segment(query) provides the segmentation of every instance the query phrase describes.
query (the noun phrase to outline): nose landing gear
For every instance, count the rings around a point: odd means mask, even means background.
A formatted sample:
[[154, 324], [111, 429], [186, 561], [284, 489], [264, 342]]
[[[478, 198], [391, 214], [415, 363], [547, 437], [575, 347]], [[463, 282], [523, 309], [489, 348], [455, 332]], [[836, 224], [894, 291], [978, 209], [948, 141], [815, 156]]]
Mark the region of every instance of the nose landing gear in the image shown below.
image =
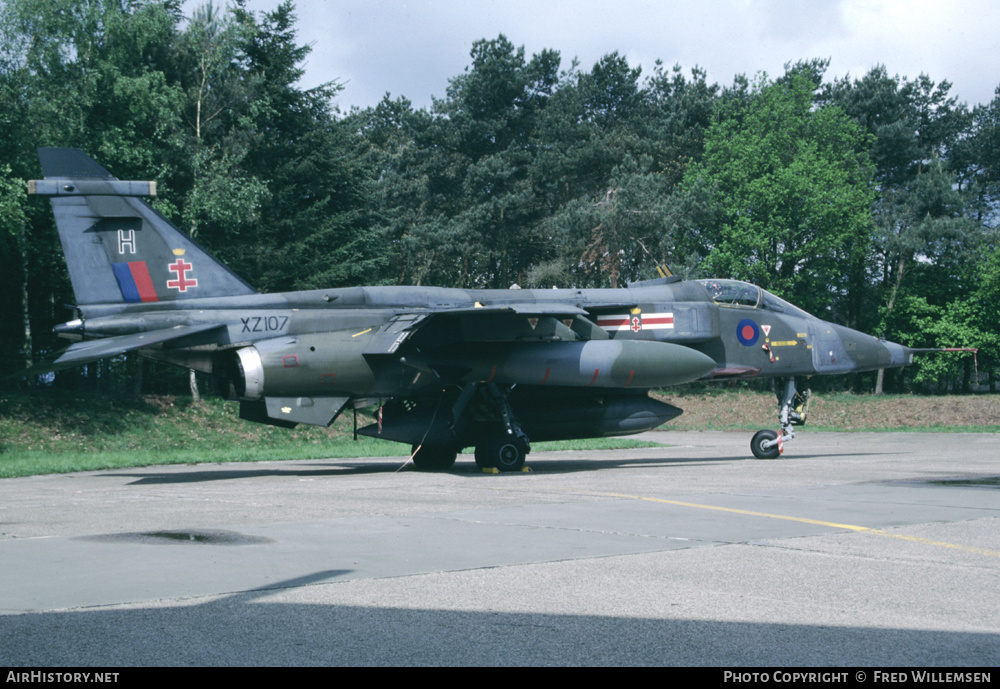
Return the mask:
[[758, 431], [751, 440], [751, 450], [756, 459], [775, 459], [783, 452], [784, 442], [795, 438], [794, 425], [805, 425], [811, 391], [807, 389], [801, 393], [797, 391], [795, 378], [789, 378], [785, 384], [782, 392], [780, 378], [776, 383], [776, 392], [780, 403], [779, 414], [780, 432], [767, 429]]

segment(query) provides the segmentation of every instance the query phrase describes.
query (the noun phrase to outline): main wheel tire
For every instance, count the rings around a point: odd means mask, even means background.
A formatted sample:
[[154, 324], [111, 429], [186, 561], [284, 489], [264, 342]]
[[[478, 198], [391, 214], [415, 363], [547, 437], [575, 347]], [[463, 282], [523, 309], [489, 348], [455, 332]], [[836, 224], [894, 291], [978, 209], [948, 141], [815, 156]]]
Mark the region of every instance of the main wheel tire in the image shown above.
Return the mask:
[[432, 446], [413, 446], [412, 451], [413, 455], [412, 457], [414, 465], [418, 470], [425, 471], [442, 471], [450, 469], [455, 463], [458, 453], [456, 449], [445, 446]]
[[490, 469], [495, 467], [494, 461], [488, 445], [485, 441], [475, 446], [474, 456], [476, 464], [480, 469]]
[[[758, 459], [775, 459], [780, 455], [779, 445], [775, 442], [778, 436], [776, 432], [772, 430], [759, 430], [753, 437], [751, 441], [751, 450], [754, 456]], [[764, 447], [765, 442], [768, 443], [768, 448]]]
[[527, 448], [524, 442], [510, 435], [502, 435], [490, 438], [477, 445], [475, 449], [475, 457], [477, 465], [481, 468], [495, 468], [502, 472], [509, 472], [520, 471], [524, 466], [527, 453]]

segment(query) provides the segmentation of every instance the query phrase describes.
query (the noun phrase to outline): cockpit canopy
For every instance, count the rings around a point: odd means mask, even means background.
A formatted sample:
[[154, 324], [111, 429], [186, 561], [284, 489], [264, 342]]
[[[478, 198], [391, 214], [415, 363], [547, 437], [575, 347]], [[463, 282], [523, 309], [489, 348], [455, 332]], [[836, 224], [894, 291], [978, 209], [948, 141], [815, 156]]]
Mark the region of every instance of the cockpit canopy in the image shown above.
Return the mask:
[[810, 314], [769, 292], [749, 283], [735, 280], [723, 279], [707, 279], [698, 281], [706, 290], [713, 301], [721, 306], [751, 309], [761, 309], [774, 312], [808, 318]]

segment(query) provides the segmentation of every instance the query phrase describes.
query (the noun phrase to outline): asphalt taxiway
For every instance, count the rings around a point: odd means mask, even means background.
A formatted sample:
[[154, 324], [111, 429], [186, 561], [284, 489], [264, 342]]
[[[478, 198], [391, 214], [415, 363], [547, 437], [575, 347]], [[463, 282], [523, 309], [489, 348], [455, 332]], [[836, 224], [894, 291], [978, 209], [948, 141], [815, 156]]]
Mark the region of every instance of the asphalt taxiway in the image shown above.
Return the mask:
[[774, 462], [749, 459], [749, 433], [656, 433], [647, 436], [671, 446], [649, 449], [531, 454], [526, 474], [485, 475], [465, 456], [446, 474], [418, 473], [396, 458], [155, 467], [0, 480], [0, 666], [267, 665], [456, 665], [996, 666], [1000, 657], [1000, 437], [991, 434], [819, 433], [806, 430]]

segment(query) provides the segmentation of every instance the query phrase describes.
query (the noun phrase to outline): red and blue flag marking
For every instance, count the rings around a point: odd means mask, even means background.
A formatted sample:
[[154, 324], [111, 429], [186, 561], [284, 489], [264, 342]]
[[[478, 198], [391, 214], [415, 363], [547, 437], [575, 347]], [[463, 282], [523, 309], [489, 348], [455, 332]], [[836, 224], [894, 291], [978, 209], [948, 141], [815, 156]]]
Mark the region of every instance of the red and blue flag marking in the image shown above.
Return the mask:
[[158, 298], [145, 261], [135, 261], [124, 263], [111, 263], [113, 270], [124, 300], [129, 303], [148, 302], [157, 302]]

